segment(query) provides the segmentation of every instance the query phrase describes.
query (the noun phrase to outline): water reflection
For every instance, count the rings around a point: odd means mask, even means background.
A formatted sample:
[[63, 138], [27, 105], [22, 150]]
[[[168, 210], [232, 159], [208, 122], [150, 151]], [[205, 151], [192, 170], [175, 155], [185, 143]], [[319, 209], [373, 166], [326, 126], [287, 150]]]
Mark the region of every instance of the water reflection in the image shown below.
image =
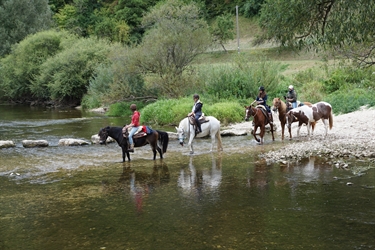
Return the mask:
[[114, 185], [103, 179], [102, 183], [103, 193], [111, 193], [115, 191], [117, 192], [119, 191], [130, 197], [135, 205], [137, 213], [142, 213], [144, 203], [148, 198], [155, 190], [161, 186], [170, 182], [170, 173], [167, 164], [162, 161], [155, 161], [151, 172], [136, 170], [133, 166], [133, 162], [128, 162], [124, 163], [124, 167], [118, 182]]
[[222, 156], [220, 153], [216, 158], [214, 154], [211, 154], [211, 164], [210, 168], [206, 168], [206, 164], [205, 163], [201, 165], [198, 162], [195, 167], [193, 163], [194, 156], [190, 156], [189, 162], [188, 166], [183, 166], [180, 170], [178, 179], [177, 184], [181, 189], [182, 196], [190, 198], [196, 198], [200, 199], [203, 193], [208, 193], [212, 195], [213, 200], [219, 199], [219, 191], [220, 185], [222, 181]]

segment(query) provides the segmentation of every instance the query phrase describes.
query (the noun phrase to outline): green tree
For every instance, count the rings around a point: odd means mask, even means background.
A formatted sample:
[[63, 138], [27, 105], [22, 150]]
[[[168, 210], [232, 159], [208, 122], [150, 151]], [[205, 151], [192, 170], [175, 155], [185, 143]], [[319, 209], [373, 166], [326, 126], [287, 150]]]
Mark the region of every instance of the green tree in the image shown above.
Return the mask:
[[101, 64], [96, 68], [92, 78], [91, 77], [87, 95], [85, 97], [86, 107], [91, 108], [90, 100], [96, 100], [96, 105], [104, 104], [104, 105], [131, 100], [139, 100], [148, 95], [147, 91], [144, 87], [144, 81], [143, 77], [133, 66], [131, 59], [132, 49], [117, 45], [111, 47], [111, 51], [108, 56], [109, 60], [106, 64]]
[[3, 98], [21, 101], [36, 98], [49, 98], [45, 88], [37, 89], [33, 88], [33, 82], [40, 72], [40, 67], [48, 58], [52, 57], [57, 53], [62, 50], [61, 42], [71, 36], [66, 32], [59, 32], [51, 30], [43, 31], [29, 36], [23, 40], [15, 47], [11, 53], [1, 60], [0, 74], [2, 77], [1, 87], [4, 91]]
[[108, 43], [104, 41], [91, 38], [82, 38], [73, 42], [75, 44], [68, 43], [64, 44], [64, 50], [49, 59], [41, 65], [41, 71], [35, 81], [35, 87], [42, 88], [47, 88], [50, 94], [51, 99], [72, 104], [79, 104], [84, 94], [86, 94], [90, 79], [96, 67], [102, 63], [106, 63], [110, 47]]
[[261, 26], [266, 31], [261, 40], [274, 40], [284, 46], [315, 48], [318, 46], [322, 46], [333, 49], [335, 51], [348, 51], [347, 55], [357, 60], [363, 64], [373, 65], [374, 52], [375, 24], [375, 2], [371, 0], [351, 1], [353, 0], [329, 0], [325, 1], [315, 0], [296, 0], [292, 2], [289, 0], [266, 0], [262, 6], [260, 22]]
[[211, 33], [212, 33], [214, 41], [215, 42], [222, 46], [222, 47], [226, 53], [227, 51], [224, 45], [227, 41], [232, 40], [234, 37], [234, 24], [231, 15], [228, 14], [226, 15], [217, 16], [215, 24], [213, 25]]
[[24, 39], [27, 35], [36, 33], [39, 31], [47, 29], [52, 25], [51, 11], [48, 4], [48, 0], [32, 0], [28, 1], [20, 0], [2, 0], [0, 3], [0, 57], [10, 53], [12, 45], [17, 43]]
[[138, 47], [134, 59], [137, 65], [143, 72], [154, 74], [159, 78], [159, 81], [155, 81], [158, 87], [164, 95], [171, 97], [179, 96], [184, 93], [183, 89], [189, 84], [186, 78], [184, 80], [184, 74], [196, 56], [206, 51], [211, 42], [211, 38], [206, 21], [200, 17], [200, 10], [194, 3], [186, 4], [177, 0], [169, 0], [163, 4], [158, 5], [149, 12], [145, 17], [142, 24], [149, 29], [144, 37], [142, 44]]

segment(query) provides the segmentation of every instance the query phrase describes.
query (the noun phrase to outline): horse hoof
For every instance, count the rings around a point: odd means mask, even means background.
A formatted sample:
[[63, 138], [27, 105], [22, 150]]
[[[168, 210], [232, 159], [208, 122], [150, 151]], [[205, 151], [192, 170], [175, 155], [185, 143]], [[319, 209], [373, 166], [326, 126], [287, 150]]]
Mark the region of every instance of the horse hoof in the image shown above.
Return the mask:
[[194, 154], [194, 151], [190, 151], [190, 155]]

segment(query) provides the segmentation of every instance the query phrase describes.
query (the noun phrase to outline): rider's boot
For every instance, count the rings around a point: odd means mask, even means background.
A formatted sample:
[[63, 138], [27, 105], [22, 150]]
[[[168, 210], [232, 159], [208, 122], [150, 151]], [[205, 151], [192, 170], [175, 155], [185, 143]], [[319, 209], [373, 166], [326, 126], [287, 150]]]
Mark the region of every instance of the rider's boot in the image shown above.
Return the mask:
[[130, 152], [134, 152], [134, 144], [135, 143], [131, 144], [128, 151]]
[[269, 122], [272, 126], [273, 124], [272, 117], [271, 113], [268, 113]]

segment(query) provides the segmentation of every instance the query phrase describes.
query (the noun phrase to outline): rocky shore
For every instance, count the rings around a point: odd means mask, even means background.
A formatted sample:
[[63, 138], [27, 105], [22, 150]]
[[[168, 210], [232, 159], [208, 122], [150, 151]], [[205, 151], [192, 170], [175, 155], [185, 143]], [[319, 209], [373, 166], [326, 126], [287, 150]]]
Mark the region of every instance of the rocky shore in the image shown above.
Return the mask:
[[[324, 127], [322, 121], [318, 122], [313, 135], [309, 141], [307, 138], [307, 128], [303, 125], [300, 132], [300, 138], [296, 138], [297, 134], [297, 124], [293, 124], [292, 129], [293, 140], [282, 148], [275, 151], [269, 151], [259, 156], [265, 159], [269, 162], [282, 162], [293, 159], [297, 160], [303, 158], [311, 156], [322, 156], [334, 159], [341, 158], [349, 158], [353, 157], [359, 159], [364, 159], [375, 163], [375, 109], [363, 107], [358, 111], [347, 114], [339, 115], [333, 117], [333, 129], [329, 130], [327, 138], [323, 138], [324, 132]], [[279, 126], [278, 132], [278, 138], [280, 138], [281, 131]], [[286, 140], [289, 140], [289, 136], [286, 136]]]

